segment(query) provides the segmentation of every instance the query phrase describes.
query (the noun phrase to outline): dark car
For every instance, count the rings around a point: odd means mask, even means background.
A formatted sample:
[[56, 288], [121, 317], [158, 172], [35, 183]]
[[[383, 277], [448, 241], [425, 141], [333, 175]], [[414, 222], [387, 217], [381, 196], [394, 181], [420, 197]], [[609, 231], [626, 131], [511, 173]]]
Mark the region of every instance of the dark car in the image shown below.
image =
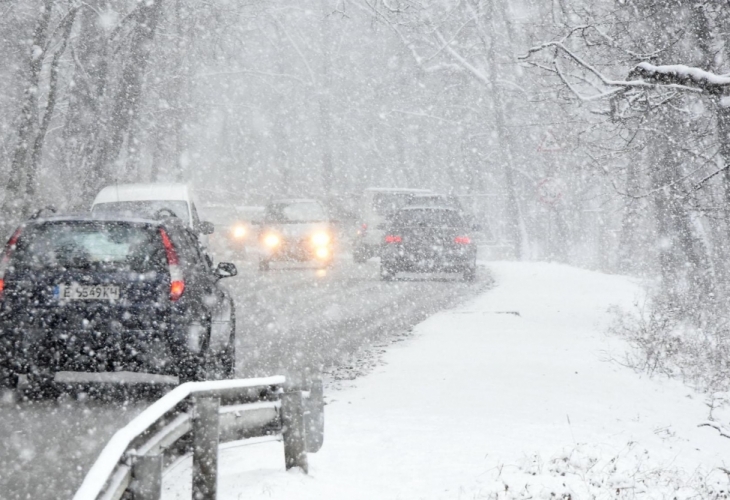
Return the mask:
[[26, 376], [30, 387], [50, 390], [62, 382], [84, 381], [92, 374], [91, 380], [109, 380], [135, 371], [170, 382], [233, 376], [235, 357], [235, 309], [231, 297], [219, 284], [220, 278], [236, 275], [234, 264], [222, 263], [213, 269], [195, 234], [174, 216], [162, 220], [128, 219], [97, 219], [86, 217], [54, 217], [29, 221], [16, 230], [5, 248], [0, 267], [0, 373], [6, 386], [16, 386], [20, 375]]
[[327, 266], [332, 262], [334, 245], [334, 230], [326, 210], [322, 204], [315, 200], [309, 199], [285, 199], [271, 202], [266, 207], [261, 225], [260, 240], [262, 251], [259, 267], [263, 271], [268, 271], [272, 261], [291, 261], [300, 262], [313, 261], [323, 266]]
[[388, 226], [381, 251], [381, 278], [385, 280], [393, 279], [398, 272], [458, 272], [463, 274], [464, 281], [472, 281], [476, 277], [476, 246], [470, 236], [470, 227], [457, 210], [443, 207], [409, 207], [401, 209], [395, 213]]

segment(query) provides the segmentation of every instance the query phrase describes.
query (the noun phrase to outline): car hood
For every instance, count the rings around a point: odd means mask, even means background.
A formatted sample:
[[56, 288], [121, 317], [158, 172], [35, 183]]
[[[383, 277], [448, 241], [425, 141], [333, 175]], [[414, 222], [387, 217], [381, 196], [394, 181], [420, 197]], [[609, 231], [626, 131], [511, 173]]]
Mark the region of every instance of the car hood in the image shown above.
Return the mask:
[[316, 223], [295, 223], [271, 225], [265, 225], [263, 228], [263, 232], [270, 231], [276, 232], [286, 238], [301, 238], [315, 233], [321, 231], [326, 231], [331, 233], [331, 227], [329, 223], [318, 222]]

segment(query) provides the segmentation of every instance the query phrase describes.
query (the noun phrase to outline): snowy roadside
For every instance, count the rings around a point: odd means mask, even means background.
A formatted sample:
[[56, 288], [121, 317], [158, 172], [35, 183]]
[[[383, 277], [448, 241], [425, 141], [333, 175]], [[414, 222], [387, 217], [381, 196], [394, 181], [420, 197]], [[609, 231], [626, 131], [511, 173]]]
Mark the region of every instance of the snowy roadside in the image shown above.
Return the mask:
[[[417, 326], [411, 339], [393, 345], [383, 357], [385, 364], [327, 396], [325, 445], [320, 452], [309, 456], [310, 475], [283, 471], [283, 453], [279, 442], [221, 450], [220, 499], [275, 498], [287, 499], [384, 498], [713, 498], [716, 491], [727, 491], [728, 477], [719, 470], [730, 451], [730, 440], [721, 438], [713, 429], [696, 427], [708, 414], [703, 398], [675, 381], [649, 379], [608, 360], [620, 356], [625, 344], [604, 334], [611, 305], [631, 306], [642, 291], [626, 277], [604, 275], [554, 263], [489, 263], [497, 286], [461, 307], [438, 314]], [[165, 499], [189, 498], [189, 461], [183, 461], [165, 476]]]

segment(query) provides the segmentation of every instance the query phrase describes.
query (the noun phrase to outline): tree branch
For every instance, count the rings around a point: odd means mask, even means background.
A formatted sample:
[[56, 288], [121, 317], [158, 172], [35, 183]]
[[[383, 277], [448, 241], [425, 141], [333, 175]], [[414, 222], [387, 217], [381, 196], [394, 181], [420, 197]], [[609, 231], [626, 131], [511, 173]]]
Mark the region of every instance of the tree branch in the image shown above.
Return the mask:
[[710, 427], [717, 430], [722, 438], [723, 437], [730, 439], [730, 431], [727, 430], [723, 427], [716, 423], [711, 421], [707, 421], [702, 423], [697, 426], [700, 427]]

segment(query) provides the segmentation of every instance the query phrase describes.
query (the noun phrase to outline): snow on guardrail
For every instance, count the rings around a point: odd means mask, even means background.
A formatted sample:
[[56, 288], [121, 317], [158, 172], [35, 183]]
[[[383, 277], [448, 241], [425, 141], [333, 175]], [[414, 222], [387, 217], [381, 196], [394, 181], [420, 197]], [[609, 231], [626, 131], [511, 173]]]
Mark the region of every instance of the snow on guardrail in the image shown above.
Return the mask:
[[74, 495], [73, 500], [83, 500], [96, 499], [102, 491], [115, 469], [133, 441], [145, 432], [167, 413], [171, 411], [186, 398], [200, 392], [219, 391], [250, 388], [269, 385], [282, 385], [286, 382], [283, 375], [263, 378], [198, 382], [188, 382], [177, 387], [152, 404], [124, 427], [117, 431], [104, 448], [96, 461], [88, 472], [81, 486]]

